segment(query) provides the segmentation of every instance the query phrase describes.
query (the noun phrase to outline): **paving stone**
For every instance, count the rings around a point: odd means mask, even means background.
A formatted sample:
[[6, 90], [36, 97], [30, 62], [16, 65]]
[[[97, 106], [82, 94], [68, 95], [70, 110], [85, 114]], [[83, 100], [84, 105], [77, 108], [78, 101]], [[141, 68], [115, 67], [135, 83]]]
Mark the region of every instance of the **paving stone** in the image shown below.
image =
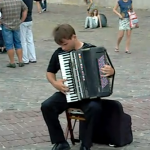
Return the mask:
[[36, 137], [31, 139], [37, 143], [43, 143], [45, 141], [43, 139], [39, 137]]
[[[7, 55], [0, 54], [0, 149], [21, 150], [50, 150], [52, 146], [50, 142], [49, 134], [41, 113], [40, 108], [43, 101], [49, 97], [56, 91], [47, 81], [45, 74], [48, 62], [53, 52], [59, 46], [53, 41], [52, 32], [53, 28], [58, 24], [63, 23], [68, 23], [73, 25], [79, 38], [83, 41], [89, 42], [98, 46], [102, 46], [106, 47], [116, 71], [114, 90], [114, 94], [108, 98], [118, 100], [122, 103], [125, 112], [131, 115], [133, 124], [132, 127], [134, 135], [134, 142], [127, 146], [120, 148], [116, 148], [94, 144], [92, 149], [97, 150], [111, 150], [115, 149], [122, 150], [149, 150], [150, 144], [150, 116], [149, 118], [150, 110], [150, 80], [149, 76], [150, 72], [149, 66], [150, 62], [149, 44], [150, 38], [150, 30], [149, 26], [150, 20], [146, 19], [150, 11], [144, 11], [136, 10], [140, 23], [140, 28], [133, 30], [132, 36], [131, 47], [132, 54], [128, 55], [124, 53], [125, 49], [125, 40], [122, 41], [119, 53], [115, 53], [114, 50], [118, 28], [118, 20], [117, 16], [113, 14], [112, 9], [100, 8], [101, 13], [106, 15], [108, 22], [108, 27], [103, 29], [87, 30], [84, 29], [84, 23], [86, 15], [86, 6], [80, 6], [62, 5], [50, 4], [48, 12], [38, 15], [36, 7], [34, 4], [33, 19], [34, 24], [33, 29], [37, 58], [37, 64], [29, 64], [22, 68], [11, 69], [6, 67], [8, 60]], [[66, 126], [65, 112], [60, 117], [60, 121], [64, 130], [65, 130]], [[75, 146], [72, 146], [72, 150], [78, 150], [80, 144], [76, 144]], [[78, 124], [75, 129], [75, 136], [78, 137]], [[61, 74], [60, 71], [56, 77], [61, 78]], [[15, 55], [15, 59], [17, 63], [17, 58]]]
[[7, 140], [1, 136], [0, 137], [0, 142], [3, 142]]

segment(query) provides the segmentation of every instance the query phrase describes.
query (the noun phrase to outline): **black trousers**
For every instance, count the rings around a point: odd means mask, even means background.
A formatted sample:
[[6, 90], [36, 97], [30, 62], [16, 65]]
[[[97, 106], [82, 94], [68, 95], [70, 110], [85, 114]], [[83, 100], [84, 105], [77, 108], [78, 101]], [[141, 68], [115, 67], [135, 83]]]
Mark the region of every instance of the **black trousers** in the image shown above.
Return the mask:
[[101, 112], [102, 112], [101, 103], [100, 99], [88, 100], [80, 101], [71, 103], [67, 103], [66, 98], [66, 97], [63, 93], [59, 92], [57, 92], [41, 104], [41, 109], [43, 116], [48, 128], [52, 144], [57, 143], [59, 143], [65, 141], [65, 139], [64, 134], [59, 121], [58, 119], [59, 115], [67, 109], [71, 107], [72, 108], [79, 108], [84, 112], [86, 121], [85, 126], [86, 127], [82, 129], [86, 131], [85, 132], [83, 131], [84, 134], [82, 140], [82, 144], [85, 146], [90, 148], [92, 145], [92, 140], [93, 130], [94, 124], [95, 124], [97, 119], [100, 118]]

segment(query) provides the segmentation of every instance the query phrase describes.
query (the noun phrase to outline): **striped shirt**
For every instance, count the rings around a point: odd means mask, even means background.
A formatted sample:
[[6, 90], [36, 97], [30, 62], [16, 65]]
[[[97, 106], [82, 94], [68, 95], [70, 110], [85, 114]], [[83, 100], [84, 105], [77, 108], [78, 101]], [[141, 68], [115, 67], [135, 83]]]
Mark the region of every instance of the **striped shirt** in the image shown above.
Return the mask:
[[10, 29], [15, 30], [19, 29], [19, 28], [21, 21], [20, 16], [22, 11], [23, 12], [25, 10], [27, 10], [27, 6], [25, 4], [22, 0], [0, 0], [0, 9], [2, 13], [2, 16], [1, 23]]

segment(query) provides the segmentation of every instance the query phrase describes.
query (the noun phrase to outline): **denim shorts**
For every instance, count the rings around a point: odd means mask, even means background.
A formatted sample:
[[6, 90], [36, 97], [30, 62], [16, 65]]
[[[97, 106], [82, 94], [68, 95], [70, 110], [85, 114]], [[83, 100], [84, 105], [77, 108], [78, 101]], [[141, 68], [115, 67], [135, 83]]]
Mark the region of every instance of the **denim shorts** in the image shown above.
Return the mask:
[[16, 30], [12, 30], [8, 28], [4, 25], [2, 25], [2, 33], [6, 49], [7, 50], [14, 49], [15, 47], [15, 50], [20, 49], [22, 49], [20, 37], [20, 29]]

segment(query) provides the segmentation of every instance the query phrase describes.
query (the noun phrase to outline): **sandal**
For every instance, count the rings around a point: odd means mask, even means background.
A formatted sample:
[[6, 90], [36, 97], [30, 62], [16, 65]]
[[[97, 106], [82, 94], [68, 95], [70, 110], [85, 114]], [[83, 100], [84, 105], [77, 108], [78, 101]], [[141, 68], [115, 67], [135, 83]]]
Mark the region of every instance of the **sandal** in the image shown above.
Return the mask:
[[12, 68], [16, 68], [16, 64], [14, 62], [13, 64], [9, 63], [7, 66], [7, 67]]
[[115, 48], [115, 52], [119, 52], [119, 49], [117, 48]]
[[23, 67], [24, 65], [24, 63], [23, 62], [19, 62], [18, 65], [19, 67]]
[[125, 51], [126, 54], [131, 54], [131, 52], [129, 51]]

